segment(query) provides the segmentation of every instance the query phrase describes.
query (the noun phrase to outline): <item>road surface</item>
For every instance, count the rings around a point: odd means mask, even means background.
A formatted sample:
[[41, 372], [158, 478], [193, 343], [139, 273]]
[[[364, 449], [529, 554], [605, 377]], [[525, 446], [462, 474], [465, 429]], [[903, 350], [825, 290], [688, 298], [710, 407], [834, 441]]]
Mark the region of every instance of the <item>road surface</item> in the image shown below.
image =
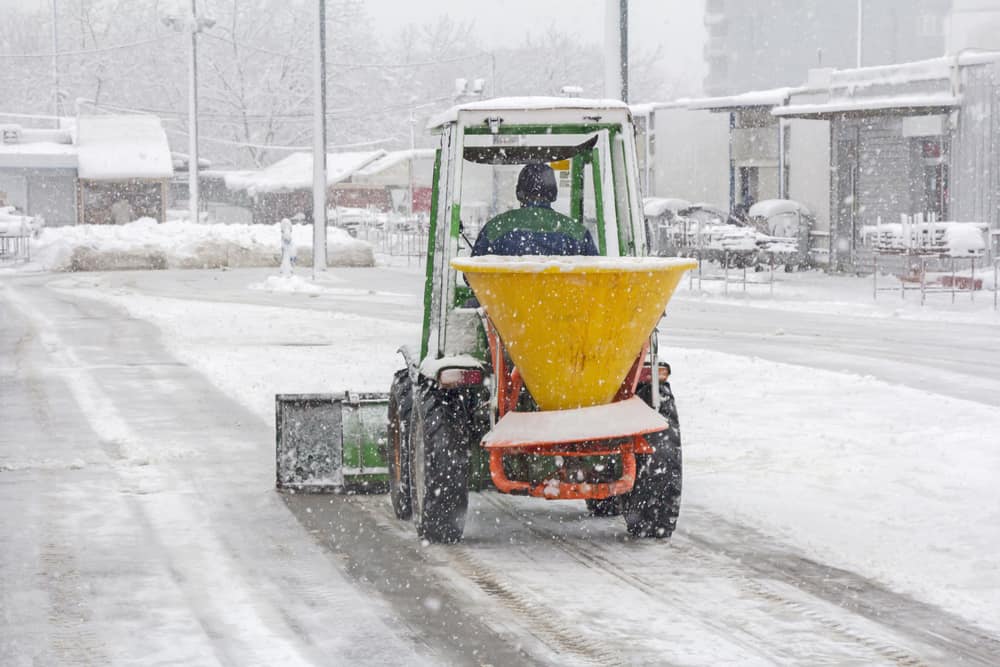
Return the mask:
[[[734, 524], [708, 507], [686, 504], [678, 533], [667, 543], [629, 540], [620, 519], [589, 517], [581, 503], [547, 503], [486, 493], [473, 495], [465, 542], [453, 547], [420, 544], [409, 525], [395, 521], [384, 497], [280, 496], [273, 491], [273, 436], [270, 426], [169, 353], [157, 329], [114, 306], [63, 290], [65, 276], [39, 275], [0, 279], [0, 372], [3, 427], [0, 442], [0, 664], [247, 664], [795, 664], [1000, 664], [1000, 640], [968, 621], [851, 573], [803, 557], [779, 539]], [[990, 405], [1000, 405], [1000, 338], [979, 326], [773, 311], [680, 298], [671, 308], [663, 344], [711, 349], [868, 375]], [[324, 302], [296, 301], [296, 308], [330, 308], [412, 322], [420, 319], [414, 272], [374, 269], [334, 273], [340, 291]], [[245, 291], [246, 274], [191, 271], [166, 281], [154, 271], [102, 275], [103, 288], [198, 300], [287, 305], [281, 295]]]

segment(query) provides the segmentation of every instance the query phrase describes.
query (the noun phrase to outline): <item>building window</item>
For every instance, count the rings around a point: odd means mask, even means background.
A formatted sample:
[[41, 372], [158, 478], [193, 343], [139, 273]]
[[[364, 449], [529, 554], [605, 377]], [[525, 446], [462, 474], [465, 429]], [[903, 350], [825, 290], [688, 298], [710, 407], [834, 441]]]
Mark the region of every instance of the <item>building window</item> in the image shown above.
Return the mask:
[[918, 27], [920, 35], [924, 37], [937, 37], [942, 35], [943, 29], [942, 23], [944, 18], [940, 15], [929, 13], [923, 13], [918, 18]]
[[922, 140], [921, 145], [921, 151], [923, 167], [923, 208], [925, 213], [932, 215], [938, 220], [946, 220], [949, 213], [949, 176], [948, 165], [944, 155], [945, 150], [940, 141], [936, 140]]

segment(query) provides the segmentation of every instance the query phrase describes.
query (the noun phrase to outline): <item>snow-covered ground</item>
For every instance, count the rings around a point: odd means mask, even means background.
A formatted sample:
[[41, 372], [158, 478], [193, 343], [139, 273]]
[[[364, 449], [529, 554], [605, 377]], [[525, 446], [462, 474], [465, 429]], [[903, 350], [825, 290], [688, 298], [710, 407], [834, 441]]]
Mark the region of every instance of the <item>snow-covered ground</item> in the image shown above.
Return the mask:
[[[1000, 631], [1000, 565], [993, 556], [1000, 547], [1000, 489], [993, 480], [1000, 463], [995, 434], [1000, 432], [1000, 412], [994, 406], [959, 400], [854, 374], [833, 372], [706, 350], [672, 349], [669, 353], [683, 425], [687, 468], [685, 499], [777, 537], [817, 560], [863, 574]], [[150, 297], [124, 289], [101, 289], [99, 283], [73, 291], [111, 301], [158, 325], [173, 352], [265, 419], [273, 420], [273, 394], [341, 390], [384, 391], [390, 374], [401, 365], [396, 348], [417, 339], [419, 319], [404, 322], [355, 315], [348, 312], [315, 310], [323, 285], [304, 295], [294, 285], [287, 294], [288, 307], [209, 303], [182, 297]], [[794, 295], [827, 281], [821, 276], [808, 275]], [[1000, 330], [1000, 318], [989, 309], [974, 315]], [[788, 300], [778, 306], [813, 308], [825, 302]], [[681, 292], [671, 308], [680, 310], [694, 297]], [[261, 280], [247, 275], [246, 289], [258, 289]], [[769, 304], [755, 298], [753, 308], [766, 310]], [[866, 314], [886, 315], [874, 305]], [[342, 272], [330, 282], [350, 278]], [[734, 308], [734, 325], [742, 309]], [[832, 313], [840, 306], [826, 302]]]
[[[724, 608], [753, 627], [758, 642], [781, 644], [783, 632], [795, 627], [786, 656], [829, 658], [839, 649], [806, 625], [757, 627], [760, 605], [786, 589], [755, 581], [750, 601], [728, 587], [748, 576], [745, 572], [707, 586], [697, 583], [718, 574], [714, 558], [691, 560], [691, 549], [705, 541], [764, 539], [787, 556], [836, 568], [955, 615], [995, 636], [1000, 629], [1000, 489], [993, 480], [999, 468], [1000, 378], [989, 374], [1000, 361], [996, 349], [965, 345], [973, 333], [994, 341], [1000, 338], [1000, 320], [986, 291], [952, 305], [949, 295], [935, 295], [926, 306], [888, 294], [873, 303], [870, 280], [805, 273], [779, 276], [775, 288], [731, 286], [726, 296], [720, 283], [682, 284], [668, 310], [662, 354], [671, 361], [685, 447], [685, 496], [679, 530], [669, 550], [621, 550], [619, 520], [582, 522], [574, 504], [549, 505], [528, 499], [495, 506], [488, 495], [474, 501], [468, 548], [431, 548], [432, 557], [448, 562], [457, 591], [481, 581], [483, 566], [506, 574], [507, 605], [529, 610], [542, 601], [549, 621], [525, 611], [544, 637], [599, 646], [615, 646], [600, 629], [624, 640], [646, 621], [660, 631], [636, 649], [682, 664], [767, 662], [738, 639], [747, 627], [727, 633], [730, 623], [707, 622]], [[402, 365], [396, 349], [419, 338], [421, 281], [419, 264], [382, 256], [377, 268], [333, 270], [314, 282], [304, 272], [286, 279], [267, 269], [89, 273], [35, 276], [71, 304], [97, 298], [157, 327], [170, 354], [196, 370], [261, 421], [274, 424], [273, 394], [385, 389], [391, 373]], [[678, 581], [669, 592], [691, 606], [683, 614], [582, 571], [576, 574], [589, 585], [585, 604], [574, 586], [552, 585], [578, 558], [617, 561], [629, 579], [643, 571]], [[525, 551], [532, 532], [575, 537], [585, 529], [590, 551], [545, 566]], [[841, 614], [825, 608], [804, 615], [819, 628], [835, 627], [861, 645], [896, 646], [876, 628], [843, 629]], [[796, 329], [804, 321], [820, 332], [833, 321], [874, 345], [863, 350], [838, 346], [842, 331], [805, 335]], [[892, 376], [875, 343], [884, 340], [913, 376]], [[363, 500], [378, 511], [378, 524], [406, 538], [409, 528], [387, 517], [383, 499]], [[943, 364], [952, 382], [946, 391], [920, 373], [923, 362]], [[255, 471], [270, 466], [269, 442], [247, 451]], [[581, 621], [595, 607], [614, 611], [600, 628]], [[856, 664], [899, 659], [879, 648], [874, 659], [862, 649]], [[941, 359], [927, 360], [928, 349], [912, 340], [950, 347]], [[728, 335], [743, 329], [756, 333], [736, 346]], [[663, 582], [649, 589], [637, 578], [637, 588], [659, 596]], [[273, 522], [281, 515], [271, 508], [258, 519]], [[953, 388], [962, 382], [977, 389], [966, 394]]]

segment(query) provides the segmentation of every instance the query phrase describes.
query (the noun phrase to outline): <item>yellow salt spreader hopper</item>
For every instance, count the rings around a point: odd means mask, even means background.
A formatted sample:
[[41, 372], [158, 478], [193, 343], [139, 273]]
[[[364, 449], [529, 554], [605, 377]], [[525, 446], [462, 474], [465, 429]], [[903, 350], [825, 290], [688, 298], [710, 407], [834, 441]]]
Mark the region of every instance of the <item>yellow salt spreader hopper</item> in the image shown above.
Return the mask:
[[[609, 498], [625, 517], [633, 533], [644, 534], [672, 531], [679, 494], [679, 437], [677, 452], [669, 451], [669, 439], [662, 435], [673, 427], [659, 410], [657, 383], [666, 380], [644, 363], [650, 348], [651, 336], [684, 272], [697, 266], [693, 259], [632, 257], [483, 257], [451, 259], [452, 267], [463, 272], [485, 312], [492, 365], [495, 376], [498, 421], [482, 440], [482, 447], [489, 452], [490, 475], [498, 491], [554, 499], [584, 499], [596, 507]], [[537, 480], [511, 478], [508, 458], [527, 455], [552, 457], [556, 465], [551, 475]], [[620, 471], [616, 480], [594, 481], [565, 461], [597, 458]], [[649, 404], [636, 394], [640, 383], [649, 388]], [[676, 486], [664, 473], [677, 464]]]

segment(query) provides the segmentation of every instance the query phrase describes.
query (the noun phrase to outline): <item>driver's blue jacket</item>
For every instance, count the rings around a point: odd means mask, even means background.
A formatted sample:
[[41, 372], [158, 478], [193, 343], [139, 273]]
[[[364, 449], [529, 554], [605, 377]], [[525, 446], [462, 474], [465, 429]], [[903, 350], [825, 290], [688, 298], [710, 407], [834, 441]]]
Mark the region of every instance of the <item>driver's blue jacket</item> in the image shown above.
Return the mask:
[[529, 206], [505, 212], [489, 220], [479, 233], [472, 251], [473, 256], [492, 254], [512, 256], [525, 255], [598, 255], [598, 250], [589, 231], [581, 224], [571, 218], [546, 207]]

